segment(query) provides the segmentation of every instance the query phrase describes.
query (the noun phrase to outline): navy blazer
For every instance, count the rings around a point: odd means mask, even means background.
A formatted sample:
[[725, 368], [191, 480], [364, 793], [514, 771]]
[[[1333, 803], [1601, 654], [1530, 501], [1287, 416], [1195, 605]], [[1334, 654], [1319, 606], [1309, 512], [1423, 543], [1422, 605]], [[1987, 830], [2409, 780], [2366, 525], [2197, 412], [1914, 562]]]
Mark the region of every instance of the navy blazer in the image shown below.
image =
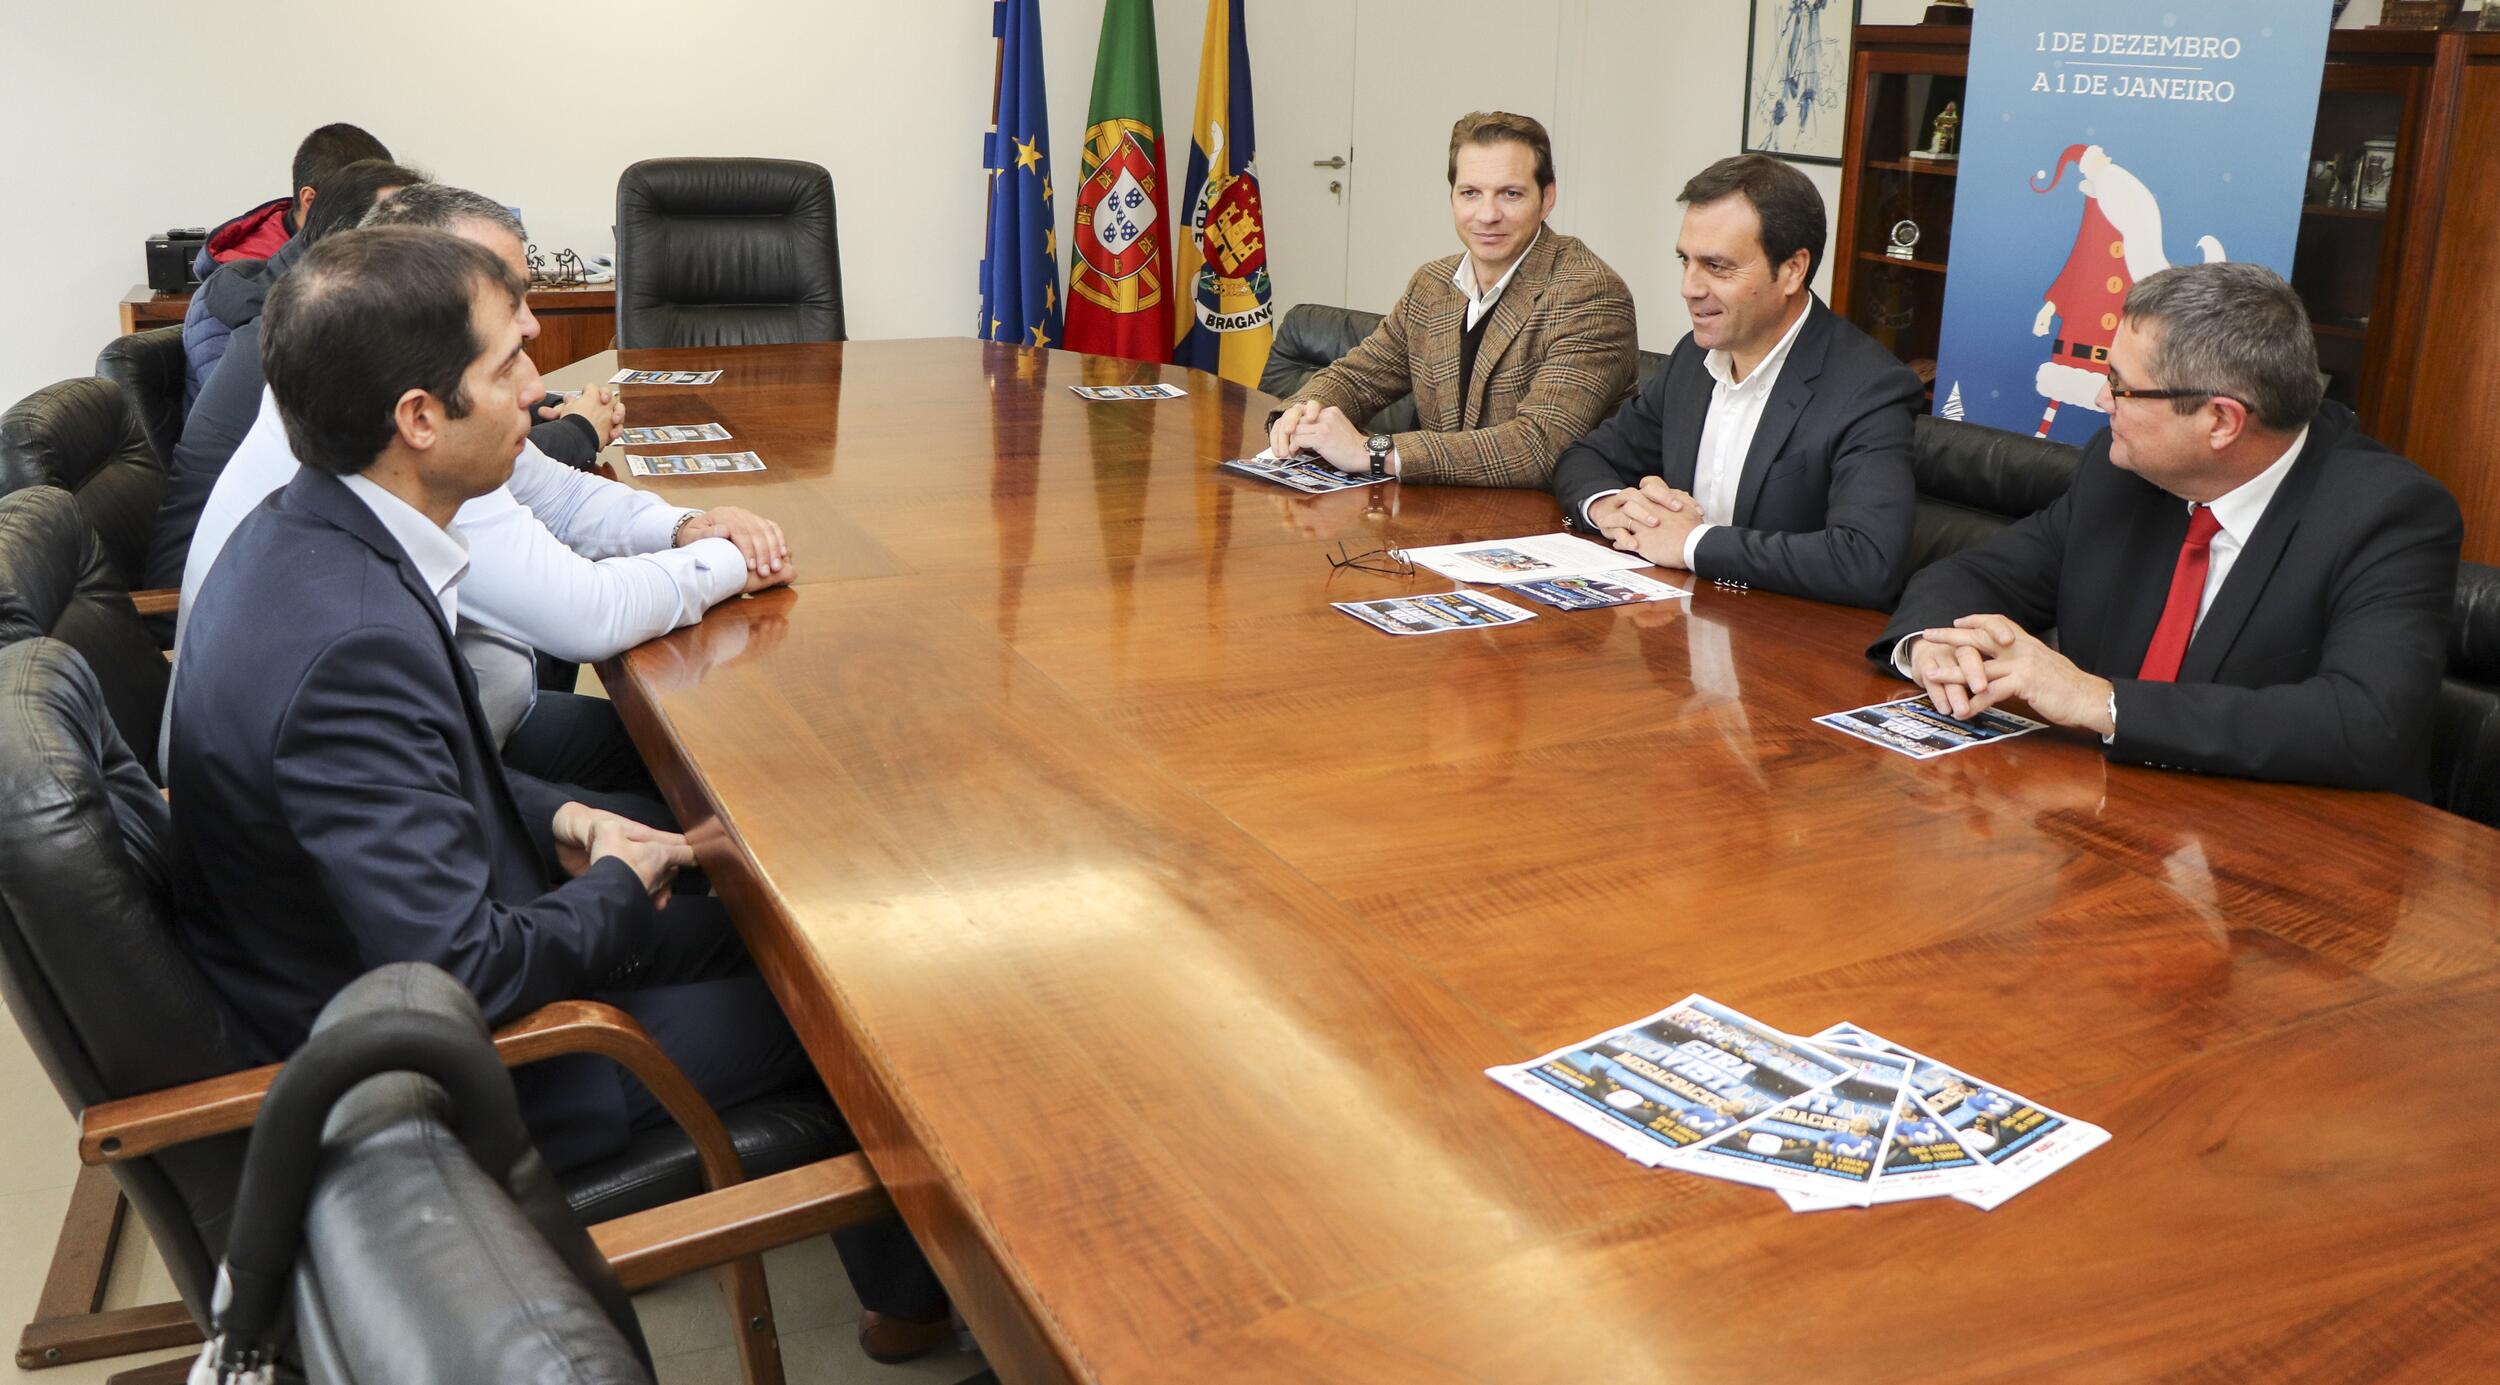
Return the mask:
[[2462, 535], [2460, 508], [2439, 481], [2360, 432], [2351, 410], [2329, 402], [2313, 420], [2308, 439], [2193, 634], [2175, 682], [2135, 679], [2160, 618], [2189, 520], [2185, 502], [2111, 463], [2106, 428], [2087, 445], [2069, 491], [2049, 507], [1918, 573], [1870, 656], [1888, 668], [1902, 636], [1980, 613], [2003, 614], [2037, 635], [2054, 628], [2061, 652], [2085, 671], [2112, 681], [2118, 707], [2110, 758], [2279, 780], [2390, 790], [2424, 799], [2430, 787], [2430, 732], [2442, 674]]
[[[1741, 474], [1731, 523], [1705, 533], [1694, 555], [1698, 575], [1837, 603], [1887, 608], [1900, 590], [1910, 561], [1916, 497], [1910, 461], [1915, 416], [1924, 398], [1924, 384], [1889, 352], [1815, 299], [1766, 402]], [[1552, 488], [1574, 525], [1589, 497], [1655, 476], [1690, 493], [1714, 385], [1706, 364], [1708, 352], [1688, 333], [1661, 369], [1604, 424], [1560, 454]]]
[[178, 924], [197, 963], [240, 1014], [263, 1060], [282, 1059], [302, 1042], [321, 1006], [353, 977], [386, 962], [420, 960], [443, 968], [470, 988], [493, 1025], [614, 983], [650, 945], [657, 911], [627, 864], [611, 858], [568, 880], [556, 864], [550, 826], [563, 794], [502, 767], [468, 672], [431, 590], [378, 517], [340, 480], [308, 466], [244, 520], [198, 592], [174, 681], [168, 778], [174, 826]]

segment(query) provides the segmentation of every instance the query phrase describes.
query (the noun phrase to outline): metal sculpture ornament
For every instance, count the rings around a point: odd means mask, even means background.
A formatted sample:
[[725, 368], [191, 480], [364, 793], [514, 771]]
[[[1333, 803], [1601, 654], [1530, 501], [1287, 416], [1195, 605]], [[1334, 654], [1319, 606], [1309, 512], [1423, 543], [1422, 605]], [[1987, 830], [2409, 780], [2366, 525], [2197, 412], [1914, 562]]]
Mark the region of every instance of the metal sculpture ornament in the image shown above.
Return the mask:
[[1071, 268], [1070, 291], [1113, 312], [1125, 314], [1152, 308], [1163, 302], [1162, 241], [1151, 233], [1157, 217], [1157, 174], [1151, 145], [1152, 131], [1140, 121], [1115, 118], [1087, 131], [1087, 153], [1098, 161], [1085, 179], [1075, 219], [1076, 262]]
[[1211, 123], [1207, 176], [1198, 191], [1190, 216], [1190, 230], [1202, 262], [1194, 284], [1193, 305], [1199, 325], [1213, 333], [1252, 331], [1267, 326], [1272, 318], [1271, 284], [1266, 265], [1263, 210], [1254, 161], [1235, 173], [1225, 172], [1223, 125]]

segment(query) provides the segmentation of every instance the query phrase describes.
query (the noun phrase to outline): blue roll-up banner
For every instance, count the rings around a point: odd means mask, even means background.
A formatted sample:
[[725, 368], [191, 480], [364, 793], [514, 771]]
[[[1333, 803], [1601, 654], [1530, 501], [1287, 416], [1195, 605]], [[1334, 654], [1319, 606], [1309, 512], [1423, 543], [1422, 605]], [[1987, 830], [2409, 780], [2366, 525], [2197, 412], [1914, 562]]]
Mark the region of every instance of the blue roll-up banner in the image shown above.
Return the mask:
[[2290, 277], [2331, 19], [2331, 0], [1985, 0], [1975, 11], [1935, 399], [1939, 414], [2079, 444], [2107, 423], [2097, 403], [2128, 287], [2170, 265], [2222, 259], [2262, 263]]

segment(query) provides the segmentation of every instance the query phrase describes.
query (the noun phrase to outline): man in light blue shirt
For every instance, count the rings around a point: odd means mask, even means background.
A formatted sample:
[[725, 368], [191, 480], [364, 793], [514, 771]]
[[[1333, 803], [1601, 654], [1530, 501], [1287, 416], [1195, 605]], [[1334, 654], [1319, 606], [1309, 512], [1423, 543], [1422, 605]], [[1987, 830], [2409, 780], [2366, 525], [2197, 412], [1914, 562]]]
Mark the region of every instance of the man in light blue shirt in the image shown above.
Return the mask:
[[[592, 663], [694, 621], [720, 600], [789, 581], [792, 567], [778, 526], [734, 506], [699, 512], [668, 505], [657, 496], [562, 464], [526, 444], [507, 484], [462, 505], [453, 526], [471, 551], [457, 640], [507, 764], [541, 778], [585, 790], [609, 807], [649, 821], [659, 814], [655, 791], [609, 702], [537, 688], [536, 655]], [[201, 515], [184, 569], [175, 648], [178, 665], [191, 602], [240, 522], [299, 469], [273, 398], [265, 389], [259, 415], [222, 474]], [[436, 183], [410, 187], [367, 219], [372, 223], [445, 229], [490, 251], [519, 273], [526, 272], [522, 236], [508, 210], [480, 195]]]

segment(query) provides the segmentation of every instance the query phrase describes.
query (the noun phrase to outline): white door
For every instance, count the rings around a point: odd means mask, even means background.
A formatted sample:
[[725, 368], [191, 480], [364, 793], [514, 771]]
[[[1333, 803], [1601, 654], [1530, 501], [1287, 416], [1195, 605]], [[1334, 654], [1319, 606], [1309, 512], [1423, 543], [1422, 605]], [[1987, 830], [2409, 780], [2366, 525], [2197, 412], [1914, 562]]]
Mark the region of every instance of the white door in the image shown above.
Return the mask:
[[1374, 0], [1353, 9], [1353, 54], [1363, 62], [1366, 79], [1353, 88], [1352, 142], [1360, 151], [1360, 180], [1347, 183], [1353, 194], [1342, 304], [1381, 313], [1394, 303], [1419, 264], [1459, 250], [1450, 208], [1447, 170], [1449, 133], [1454, 120], [1473, 110], [1500, 109], [1531, 116], [1545, 123], [1558, 143], [1566, 137], [1556, 113], [1556, 65], [1560, 0], [1441, 0], [1427, 6]]
[[[1352, 125], [1357, 0], [1260, 0], [1244, 7], [1254, 88], [1258, 167], [1276, 314], [1298, 303], [1345, 304], [1348, 211], [1353, 202]], [[1189, 22], [1163, 22], [1172, 7], [1169, 1], [1157, 11], [1164, 72], [1188, 74], [1165, 99], [1176, 138], [1175, 180], [1184, 179], [1206, 7], [1204, 0], [1181, 0]]]

